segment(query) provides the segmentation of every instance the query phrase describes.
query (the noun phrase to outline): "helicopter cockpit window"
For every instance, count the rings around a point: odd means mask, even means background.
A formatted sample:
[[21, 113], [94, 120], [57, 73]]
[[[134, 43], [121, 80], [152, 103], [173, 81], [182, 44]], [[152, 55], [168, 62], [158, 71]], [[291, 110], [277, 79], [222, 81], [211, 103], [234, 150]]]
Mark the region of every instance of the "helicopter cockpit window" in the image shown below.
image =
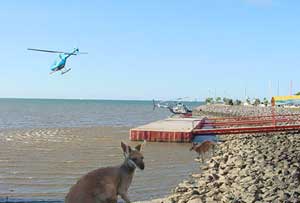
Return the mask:
[[57, 65], [60, 61], [62, 59], [58, 58], [53, 62], [52, 66], [53, 65]]

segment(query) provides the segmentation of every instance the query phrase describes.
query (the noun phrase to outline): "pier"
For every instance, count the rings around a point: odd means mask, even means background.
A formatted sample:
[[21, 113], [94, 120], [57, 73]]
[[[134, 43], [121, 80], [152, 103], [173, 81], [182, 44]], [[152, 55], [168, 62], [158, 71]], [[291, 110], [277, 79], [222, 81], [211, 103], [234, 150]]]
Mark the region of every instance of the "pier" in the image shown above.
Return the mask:
[[200, 122], [202, 118], [168, 118], [168, 119], [156, 121], [145, 125], [134, 128], [130, 130], [130, 140], [133, 141], [144, 141], [142, 140], [157, 142], [190, 142], [193, 137], [193, 131]]
[[170, 118], [154, 122], [134, 128], [130, 130], [130, 141], [142, 141], [144, 140], [154, 142], [191, 142], [197, 138], [197, 140], [202, 140], [207, 138], [211, 139], [212, 136], [234, 134], [247, 134], [251, 135], [259, 133], [287, 132], [300, 131], [300, 114], [271, 114], [273, 115], [229, 117], [221, 117], [209, 118], [205, 117], [185, 118]]

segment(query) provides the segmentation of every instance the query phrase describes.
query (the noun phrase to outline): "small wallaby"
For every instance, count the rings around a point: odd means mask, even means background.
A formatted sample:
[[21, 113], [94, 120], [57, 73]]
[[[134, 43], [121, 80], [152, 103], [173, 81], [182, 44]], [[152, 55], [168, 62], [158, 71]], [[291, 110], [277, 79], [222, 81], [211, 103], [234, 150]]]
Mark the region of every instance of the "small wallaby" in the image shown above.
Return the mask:
[[200, 144], [192, 143], [192, 147], [190, 149], [191, 152], [193, 150], [198, 153], [199, 157], [201, 154], [202, 164], [204, 161], [204, 154], [210, 150], [211, 149], [213, 150], [213, 154], [214, 154], [215, 144], [216, 143], [208, 140], [204, 141]]
[[130, 203], [130, 201], [127, 193], [133, 178], [134, 172], [137, 167], [143, 171], [145, 167], [144, 158], [141, 152], [142, 145], [140, 144], [133, 149], [129, 146], [121, 142], [121, 146], [124, 154], [125, 159], [122, 165], [113, 167], [100, 168], [90, 172], [79, 179], [79, 181], [73, 186], [71, 188], [65, 199], [65, 203], [117, 203], [118, 195], [120, 195], [122, 199], [126, 201], [126, 203]]

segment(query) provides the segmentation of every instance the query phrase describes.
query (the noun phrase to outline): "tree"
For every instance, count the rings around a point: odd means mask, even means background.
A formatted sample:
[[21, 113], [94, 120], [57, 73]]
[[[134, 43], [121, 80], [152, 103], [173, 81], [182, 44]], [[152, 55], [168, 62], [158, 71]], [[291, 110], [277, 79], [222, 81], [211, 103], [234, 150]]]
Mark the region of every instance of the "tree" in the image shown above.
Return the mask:
[[254, 105], [257, 106], [261, 103], [259, 98], [256, 98], [254, 102]]
[[225, 98], [224, 96], [223, 101], [226, 105], [233, 105], [233, 100], [228, 98]]
[[298, 92], [294, 95], [300, 95], [300, 92]]
[[209, 97], [208, 98], [207, 97], [205, 101], [206, 103], [207, 104], [212, 104], [213, 102], [213, 98]]
[[214, 100], [218, 103], [222, 102], [221, 101], [221, 97], [218, 97]]
[[224, 96], [223, 101], [226, 105], [229, 99], [225, 97]]
[[241, 105], [242, 101], [237, 99], [235, 101], [236, 106], [237, 105]]
[[269, 102], [265, 97], [263, 101], [263, 102], [265, 106], [268, 106]]
[[233, 100], [231, 99], [228, 100], [228, 105], [234, 105]]
[[246, 103], [251, 104], [251, 103], [249, 96], [246, 100]]

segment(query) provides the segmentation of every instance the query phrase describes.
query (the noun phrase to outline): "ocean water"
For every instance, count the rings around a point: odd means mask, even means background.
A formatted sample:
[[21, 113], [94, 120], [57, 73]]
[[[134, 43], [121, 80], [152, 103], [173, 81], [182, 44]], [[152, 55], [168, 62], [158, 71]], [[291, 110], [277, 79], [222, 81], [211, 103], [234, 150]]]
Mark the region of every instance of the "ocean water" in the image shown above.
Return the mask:
[[[119, 101], [97, 100], [57, 100], [35, 99], [0, 99], [0, 202], [26, 202], [31, 203], [62, 202], [70, 187], [83, 175], [90, 171], [100, 167], [118, 165], [123, 162], [123, 158], [120, 145], [121, 140], [134, 146], [138, 143], [127, 140], [130, 126], [135, 126], [164, 118], [171, 114], [167, 109], [160, 109], [153, 111], [152, 101]], [[162, 143], [148, 142], [144, 150], [146, 167], [144, 171], [137, 171], [129, 191], [131, 201], [146, 200], [164, 197], [182, 180], [188, 178], [189, 174], [199, 171], [199, 164], [194, 161], [195, 153], [189, 151], [190, 144], [184, 143]], [[191, 107], [197, 106], [201, 103], [187, 103]]]
[[[76, 127], [99, 126], [135, 126], [164, 118], [170, 115], [169, 111], [165, 109], [157, 109], [153, 111], [152, 101], [136, 101], [114, 100], [74, 100], [52, 99], [0, 99], [0, 129], [23, 128], [42, 128], [65, 127]], [[198, 106], [202, 103], [194, 102], [189, 102], [186, 104], [192, 107]]]

